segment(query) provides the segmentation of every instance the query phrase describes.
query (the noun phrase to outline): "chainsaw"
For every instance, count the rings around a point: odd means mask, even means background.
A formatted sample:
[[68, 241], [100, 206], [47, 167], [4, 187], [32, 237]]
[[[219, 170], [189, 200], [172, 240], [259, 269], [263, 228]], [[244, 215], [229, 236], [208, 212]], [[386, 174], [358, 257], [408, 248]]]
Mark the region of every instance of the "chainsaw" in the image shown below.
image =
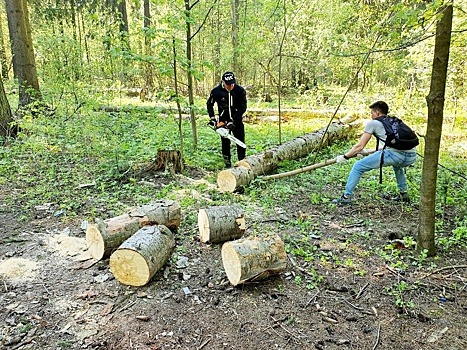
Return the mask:
[[232, 141], [238, 145], [239, 146], [246, 149], [246, 147], [247, 147], [245, 143], [238, 139], [230, 133], [230, 129], [227, 127], [228, 123], [221, 121], [220, 122], [216, 122], [215, 126], [210, 123], [209, 126], [218, 133], [221, 137], [226, 138]]

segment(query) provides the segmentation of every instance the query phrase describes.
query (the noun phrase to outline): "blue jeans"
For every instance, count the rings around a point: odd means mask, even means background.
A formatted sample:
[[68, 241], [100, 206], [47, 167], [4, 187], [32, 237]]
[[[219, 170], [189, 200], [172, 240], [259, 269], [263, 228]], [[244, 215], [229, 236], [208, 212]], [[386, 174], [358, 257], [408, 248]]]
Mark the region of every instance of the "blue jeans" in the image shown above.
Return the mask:
[[[405, 167], [413, 164], [416, 159], [416, 151], [405, 152], [392, 149], [384, 149], [384, 167], [391, 166], [393, 167], [398, 187], [400, 192], [407, 192], [407, 185], [405, 171]], [[354, 190], [358, 184], [362, 175], [367, 172], [373, 169], [379, 169], [380, 165], [382, 151], [378, 151], [361, 159], [354, 164], [347, 180], [344, 193], [345, 196], [352, 196]]]

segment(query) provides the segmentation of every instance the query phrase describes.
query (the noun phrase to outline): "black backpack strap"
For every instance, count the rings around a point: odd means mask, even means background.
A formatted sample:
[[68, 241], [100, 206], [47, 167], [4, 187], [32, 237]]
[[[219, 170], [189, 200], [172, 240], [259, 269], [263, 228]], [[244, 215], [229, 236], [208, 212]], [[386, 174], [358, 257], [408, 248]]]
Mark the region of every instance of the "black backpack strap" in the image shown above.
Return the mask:
[[385, 145], [382, 150], [380, 161], [380, 169], [379, 180], [379, 184], [382, 184], [382, 171], [384, 163], [384, 151], [386, 147], [386, 145]]

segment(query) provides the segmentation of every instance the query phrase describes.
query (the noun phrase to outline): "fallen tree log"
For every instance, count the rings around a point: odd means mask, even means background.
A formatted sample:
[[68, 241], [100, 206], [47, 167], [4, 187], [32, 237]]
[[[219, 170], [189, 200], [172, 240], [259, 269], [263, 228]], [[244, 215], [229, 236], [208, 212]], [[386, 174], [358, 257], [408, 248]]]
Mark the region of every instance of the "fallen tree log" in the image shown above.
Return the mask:
[[[264, 180], [277, 179], [286, 177], [291, 176], [305, 172], [311, 171], [319, 168], [334, 164], [336, 163], [336, 159], [334, 158], [332, 159], [326, 160], [322, 162], [311, 165], [297, 169], [287, 172], [272, 175], [266, 176], [261, 176], [261, 179]], [[365, 149], [358, 153], [363, 157], [373, 153], [377, 150], [367, 150]]]
[[142, 286], [148, 283], [156, 273], [168, 260], [171, 256], [175, 245], [175, 239], [171, 231], [166, 227], [162, 225], [157, 225], [153, 226], [146, 226], [140, 229], [133, 235], [120, 245], [116, 251], [110, 256], [109, 265], [110, 270], [116, 279], [123, 284], [133, 286]]
[[204, 243], [218, 243], [240, 238], [245, 233], [245, 218], [243, 209], [236, 205], [232, 205], [230, 206], [216, 206], [203, 209], [200, 209], [198, 215], [198, 224], [200, 235], [200, 241]]
[[287, 257], [284, 244], [278, 235], [270, 237], [257, 237], [227, 242], [223, 244], [221, 252], [224, 269], [231, 284], [235, 286], [246, 282], [260, 280], [279, 273], [286, 269], [287, 261]]
[[324, 134], [326, 127], [313, 133], [306, 134], [296, 138], [281, 145], [276, 146], [264, 152], [250, 156], [236, 163], [235, 167], [219, 172], [217, 179], [218, 189], [222, 192], [233, 192], [242, 187], [247, 185], [257, 177], [261, 175], [266, 175], [273, 171], [280, 161], [296, 159], [304, 156], [315, 150], [319, 147], [323, 147], [338, 139], [345, 139], [353, 136], [353, 132], [360, 123], [351, 123], [345, 124], [341, 122], [335, 122], [330, 125], [325, 136]]
[[98, 219], [96, 223], [88, 225], [86, 232], [86, 241], [89, 252], [93, 258], [99, 260], [109, 257], [116, 248], [143, 226], [160, 224], [165, 226], [172, 230], [176, 230], [180, 224], [181, 216], [180, 205], [172, 200], [158, 200], [132, 210], [122, 215], [105, 220]]

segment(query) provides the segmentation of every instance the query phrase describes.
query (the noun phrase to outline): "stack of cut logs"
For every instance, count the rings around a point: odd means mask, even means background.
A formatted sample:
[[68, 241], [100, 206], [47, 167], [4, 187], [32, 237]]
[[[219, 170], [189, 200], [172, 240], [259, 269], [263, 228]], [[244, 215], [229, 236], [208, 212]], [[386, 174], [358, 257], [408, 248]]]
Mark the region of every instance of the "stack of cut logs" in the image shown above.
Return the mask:
[[[157, 201], [104, 221], [98, 220], [96, 224], [88, 225], [86, 232], [86, 240], [89, 251], [92, 257], [98, 260], [110, 257], [109, 262], [110, 270], [117, 280], [123, 284], [134, 286], [142, 286], [148, 283], [151, 279], [169, 260], [175, 247], [175, 238], [173, 232], [179, 227], [181, 216], [179, 203], [168, 200]], [[279, 236], [242, 238], [245, 231], [245, 221], [243, 209], [236, 205], [211, 207], [199, 210], [198, 223], [201, 243], [223, 243], [221, 252], [224, 269], [231, 284], [235, 286], [244, 282], [259, 280], [284, 271], [287, 263], [287, 258], [284, 245]]]
[[105, 220], [98, 220], [96, 224], [88, 225], [86, 232], [86, 240], [89, 251], [92, 257], [98, 260], [110, 257], [109, 266], [111, 271], [117, 280], [123, 284], [134, 286], [141, 286], [146, 284], [169, 259], [175, 246], [175, 239], [173, 233], [179, 226], [181, 217], [181, 212], [179, 204], [170, 200], [160, 200], [140, 207], [122, 215]]
[[277, 274], [285, 270], [287, 262], [287, 257], [284, 244], [278, 235], [267, 237], [253, 237], [241, 239], [245, 231], [245, 219], [243, 210], [235, 205], [230, 206], [218, 206], [199, 210], [198, 219], [198, 223], [200, 235], [200, 241], [206, 243], [223, 243], [221, 252], [224, 269], [231, 284], [235, 286], [250, 281], [260, 280], [271, 275]]

